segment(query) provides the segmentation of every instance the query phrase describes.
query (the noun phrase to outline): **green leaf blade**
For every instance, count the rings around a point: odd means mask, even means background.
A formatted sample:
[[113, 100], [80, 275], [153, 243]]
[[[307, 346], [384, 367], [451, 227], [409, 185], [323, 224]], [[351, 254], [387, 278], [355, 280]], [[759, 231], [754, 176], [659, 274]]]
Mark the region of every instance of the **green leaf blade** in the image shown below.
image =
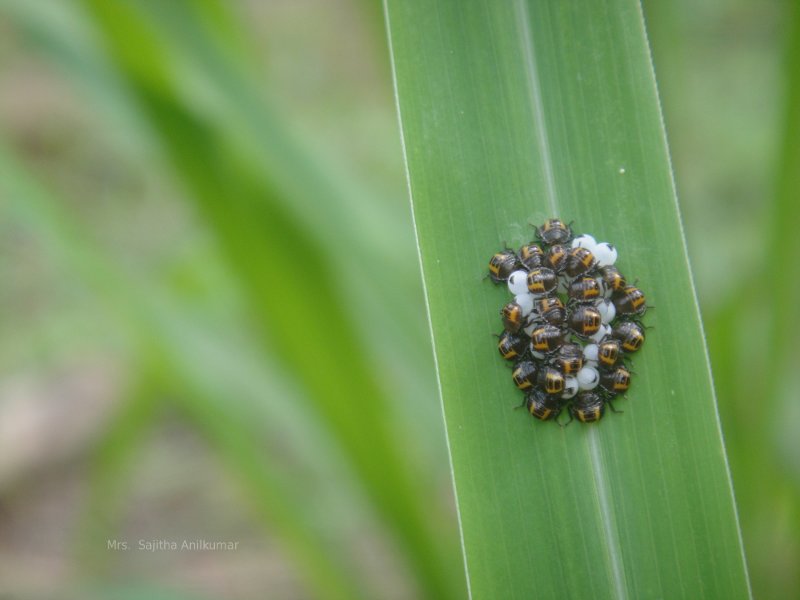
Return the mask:
[[[469, 581], [474, 597], [723, 598], [749, 597], [749, 588], [700, 319], [685, 250], [653, 74], [639, 5], [622, 1], [576, 6], [554, 3], [387, 2], [387, 10], [401, 123], [461, 518]], [[657, 309], [648, 314], [649, 340], [634, 362], [636, 373], [628, 399], [618, 402], [625, 415], [608, 415], [600, 425], [559, 428], [510, 409], [521, 401], [489, 335], [500, 330], [498, 311], [508, 292], [479, 281], [489, 257], [506, 241], [514, 247], [534, 237], [526, 224], [556, 215], [620, 248], [620, 270], [640, 283]]]

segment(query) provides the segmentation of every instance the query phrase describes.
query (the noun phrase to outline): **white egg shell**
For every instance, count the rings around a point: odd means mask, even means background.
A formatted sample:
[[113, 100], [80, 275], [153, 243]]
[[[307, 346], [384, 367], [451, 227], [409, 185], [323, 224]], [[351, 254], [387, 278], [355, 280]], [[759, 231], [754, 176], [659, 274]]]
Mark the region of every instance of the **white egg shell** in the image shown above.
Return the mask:
[[533, 311], [534, 303], [534, 298], [532, 294], [526, 293], [516, 295], [514, 300], [520, 307], [522, 311], [523, 316], [527, 316]]
[[611, 327], [605, 324], [601, 324], [598, 330], [594, 335], [590, 336], [590, 339], [596, 343], [600, 341], [604, 336], [610, 335], [611, 331]]
[[583, 367], [577, 374], [577, 381], [581, 390], [590, 390], [595, 388], [599, 383], [600, 378], [599, 371], [592, 367]]
[[523, 331], [529, 336], [531, 336], [533, 331], [538, 327], [541, 325], [538, 323], [532, 323], [523, 328]]
[[595, 256], [599, 267], [610, 266], [616, 262], [618, 255], [616, 248], [612, 244], [605, 242], [601, 242], [594, 247], [592, 251]]
[[572, 240], [571, 245], [572, 248], [581, 247], [587, 248], [589, 250], [594, 254], [594, 249], [597, 243], [595, 239], [592, 235], [587, 234], [583, 234], [576, 237]]
[[527, 278], [527, 272], [523, 270], [517, 270], [510, 274], [507, 282], [508, 288], [513, 295], [518, 295], [528, 293]]
[[612, 301], [606, 299], [599, 302], [597, 306], [598, 311], [601, 316], [601, 320], [603, 324], [609, 324], [615, 318], [616, 314], [616, 309]]
[[579, 390], [579, 385], [578, 380], [574, 377], [565, 377], [564, 391], [561, 397], [563, 399], [569, 399], [575, 396]]
[[598, 344], [587, 344], [583, 350], [584, 359], [588, 361], [598, 361]]
[[606, 291], [606, 286], [604, 281], [601, 276], [594, 279], [598, 284], [601, 295], [605, 295]]
[[534, 350], [532, 346], [531, 346], [530, 350], [533, 357], [539, 360], [543, 360], [546, 358], [546, 354], [539, 352]]

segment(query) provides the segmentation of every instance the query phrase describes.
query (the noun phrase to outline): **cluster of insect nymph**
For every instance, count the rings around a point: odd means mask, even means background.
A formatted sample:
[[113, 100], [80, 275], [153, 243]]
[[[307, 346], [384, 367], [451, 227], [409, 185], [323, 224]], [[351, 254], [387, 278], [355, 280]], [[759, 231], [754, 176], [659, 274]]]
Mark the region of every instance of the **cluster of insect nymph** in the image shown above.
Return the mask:
[[514, 299], [503, 306], [500, 312], [504, 329], [497, 339], [500, 356], [513, 364], [512, 378], [518, 389], [526, 394], [522, 404], [536, 419], [559, 421], [559, 415], [568, 407], [569, 423], [576, 419], [584, 423], [599, 421], [605, 413], [606, 406], [617, 413], [612, 401], [628, 391], [631, 382], [630, 355], [641, 350], [645, 337], [645, 328], [641, 320], [647, 309], [644, 293], [634, 285], [630, 285], [615, 265], [619, 252], [608, 242], [597, 242], [588, 234], [574, 236], [571, 226], [554, 217], [535, 229], [537, 239], [523, 246], [517, 251], [507, 248], [495, 254], [490, 260], [488, 277], [497, 284], [506, 284]]

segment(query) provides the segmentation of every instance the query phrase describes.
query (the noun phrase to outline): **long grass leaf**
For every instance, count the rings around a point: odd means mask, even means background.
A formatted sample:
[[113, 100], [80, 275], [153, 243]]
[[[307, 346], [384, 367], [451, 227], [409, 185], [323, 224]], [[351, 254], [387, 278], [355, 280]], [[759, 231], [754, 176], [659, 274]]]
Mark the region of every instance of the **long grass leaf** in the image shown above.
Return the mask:
[[[143, 11], [102, 2], [86, 2], [87, 7], [105, 37], [110, 54], [163, 143], [167, 155], [218, 236], [223, 248], [250, 295], [252, 312], [259, 332], [278, 353], [284, 364], [308, 390], [311, 401], [327, 421], [381, 513], [393, 531], [428, 595], [439, 597], [452, 596], [455, 588], [448, 563], [448, 538], [427, 513], [422, 498], [413, 492], [418, 486], [403, 455], [401, 440], [394, 437], [385, 415], [390, 408], [376, 374], [365, 361], [349, 315], [333, 276], [325, 248], [279, 200], [285, 175], [278, 180], [266, 176], [238, 137], [183, 102], [181, 79], [183, 71], [163, 57], [179, 55]], [[211, 43], [202, 45], [204, 64], [229, 79], [221, 83], [240, 86], [235, 70], [218, 66], [224, 60]], [[256, 97], [247, 92], [242, 96], [246, 112], [257, 118]], [[186, 9], [184, 27], [191, 31], [192, 12]], [[308, 293], [308, 272], [314, 274], [314, 293]], [[312, 172], [297, 177], [315, 177]], [[285, 249], [292, 248], [290, 261]]]
[[[209, 340], [186, 329], [179, 309], [171, 308], [169, 301], [107, 261], [101, 251], [93, 246], [89, 237], [52, 196], [34, 180], [4, 146], [0, 144], [0, 194], [9, 201], [11, 209], [20, 221], [32, 223], [49, 253], [58, 257], [105, 300], [105, 304], [124, 315], [121, 321], [129, 327], [136, 343], [144, 348], [143, 355], [158, 366], [160, 389], [173, 392], [173, 402], [196, 426], [222, 457], [239, 480], [253, 502], [259, 521], [276, 533], [291, 557], [303, 568], [308, 582], [321, 598], [362, 598], [362, 592], [342, 554], [334, 552], [328, 541], [309, 523], [304, 509], [307, 505], [295, 492], [276, 464], [262, 450], [252, 411], [243, 410], [240, 401], [231, 402], [230, 395], [240, 389], [235, 382], [225, 382], [225, 378], [207, 378], [197, 367], [208, 363], [202, 355], [202, 347], [209, 345]], [[221, 368], [224, 361], [216, 361]]]
[[[386, 0], [386, 6], [402, 132], [460, 513], [470, 588], [474, 597], [633, 598], [748, 598], [749, 587], [700, 318], [686, 254], [648, 46], [639, 3], [625, 0], [578, 4], [557, 2], [459, 3]], [[636, 375], [622, 415], [610, 415], [598, 425], [559, 427], [535, 422], [510, 408], [520, 401], [489, 335], [501, 329], [498, 314], [507, 292], [480, 281], [488, 258], [506, 242], [516, 246], [532, 238], [527, 222], [537, 223], [556, 215], [620, 248], [619, 267], [643, 286], [656, 308], [645, 319], [653, 327], [644, 350], [634, 359]]]

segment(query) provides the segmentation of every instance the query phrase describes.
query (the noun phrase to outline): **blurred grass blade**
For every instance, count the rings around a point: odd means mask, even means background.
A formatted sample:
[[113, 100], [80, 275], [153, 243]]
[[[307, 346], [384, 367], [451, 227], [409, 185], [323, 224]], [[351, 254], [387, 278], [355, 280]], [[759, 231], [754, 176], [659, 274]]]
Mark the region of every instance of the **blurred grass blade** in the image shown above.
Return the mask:
[[[796, 309], [796, 302], [800, 294], [800, 271], [794, 263], [787, 269], [786, 261], [774, 260], [774, 256], [788, 256], [793, 255], [797, 225], [800, 221], [800, 203], [797, 198], [800, 193], [800, 5], [791, 2], [787, 7], [789, 13], [787, 37], [788, 46], [785, 59], [786, 86], [782, 127], [775, 185], [776, 200], [771, 217], [771, 230], [768, 235], [775, 245], [771, 255], [765, 257], [770, 281], [770, 299], [772, 303], [770, 333], [767, 347], [774, 350], [788, 350], [784, 355], [790, 360], [794, 348], [792, 342], [792, 329], [785, 325], [792, 321], [792, 316]], [[780, 378], [768, 377], [769, 381], [776, 382]]]
[[[684, 245], [657, 95], [639, 3], [627, 0], [597, 3], [531, 2], [461, 3], [448, 0], [386, 0], [386, 12], [410, 188], [437, 359], [471, 591], [477, 598], [747, 598], [749, 588], [702, 330]], [[620, 248], [619, 268], [642, 285], [656, 309], [647, 315], [647, 324], [655, 326], [643, 351], [634, 358], [636, 375], [622, 415], [611, 414], [598, 426], [573, 425], [562, 430], [510, 409], [520, 400], [489, 335], [501, 329], [498, 312], [508, 293], [480, 280], [489, 257], [506, 242], [515, 246], [532, 238], [528, 225], [556, 215]]]
[[[403, 454], [403, 440], [395, 437], [386, 416], [391, 410], [379, 377], [366, 358], [334, 275], [328, 251], [282, 199], [286, 177], [264, 172], [239, 133], [231, 134], [227, 123], [218, 121], [184, 99], [181, 82], [188, 65], [165, 62], [164, 56], [197, 58], [183, 48], [177, 51], [172, 42], [204, 35], [190, 3], [173, 3], [164, 20], [163, 5], [151, 4], [152, 12], [124, 4], [89, 1], [84, 3], [107, 43], [109, 54], [155, 130], [172, 165], [217, 236], [225, 254], [249, 295], [251, 311], [259, 334], [273, 349], [285, 368], [307, 389], [309, 399], [326, 421], [404, 553], [426, 596], [444, 598], [458, 594], [450, 562], [450, 540], [425, 506], [420, 486]], [[252, 118], [263, 120], [258, 98], [239, 78], [236, 66], [225, 63], [225, 56], [210, 38], [192, 48], [203, 48], [202, 61], [188, 67], [208, 70], [220, 77], [219, 83], [241, 92], [238, 101]], [[173, 21], [181, 24], [171, 35], [164, 33], [159, 26]], [[318, 202], [308, 209], [331, 210]], [[313, 178], [315, 174], [306, 172], [296, 178]], [[309, 287], [309, 274], [313, 275], [313, 287]], [[229, 108], [224, 114], [237, 113]]]
[[[158, 375], [149, 385], [165, 393], [206, 438], [237, 477], [253, 502], [257, 515], [281, 540], [290, 555], [302, 569], [319, 597], [337, 599], [362, 597], [359, 586], [345, 562], [343, 552], [338, 551], [310, 524], [306, 510], [308, 504], [293, 488], [270, 456], [263, 451], [251, 412], [242, 409], [241, 397], [231, 402], [232, 393], [242, 393], [236, 382], [226, 382], [224, 360], [208, 361], [201, 350], [211, 342], [185, 328], [185, 324], [168, 302], [143, 282], [126, 277], [123, 270], [107, 262], [102, 252], [89, 242], [90, 238], [61, 207], [62, 203], [52, 197], [27, 174], [23, 166], [0, 143], [0, 196], [8, 200], [11, 210], [23, 221], [34, 225], [49, 253], [60, 258], [99, 293], [106, 296], [106, 305], [127, 316], [121, 321], [129, 326], [144, 349], [141, 354], [154, 366], [150, 372]], [[114, 462], [124, 459], [124, 455], [114, 456], [119, 449], [101, 444], [96, 460]], [[101, 490], [114, 492], [115, 482], [107, 479], [101, 463], [96, 475], [107, 480], [99, 483]], [[147, 419], [147, 406], [133, 406], [128, 417]], [[217, 364], [217, 372], [210, 379], [198, 365]], [[109, 432], [127, 436], [136, 432], [135, 423], [123, 423], [133, 428], [130, 432], [119, 430]], [[122, 444], [121, 451], [126, 452], [125, 440], [113, 440]], [[213, 343], [223, 343], [216, 335]]]
[[95, 542], [113, 536], [114, 524], [118, 523], [124, 504], [123, 500], [128, 492], [127, 479], [130, 473], [129, 466], [137, 454], [147, 434], [155, 424], [164, 407], [156, 383], [160, 378], [154, 376], [150, 370], [143, 369], [141, 374], [137, 375], [122, 397], [121, 406], [99, 440], [95, 444], [89, 468], [89, 492], [87, 496], [88, 506], [83, 515], [84, 523], [79, 529], [78, 551], [89, 578], [104, 570], [105, 565], [113, 559], [113, 555], [107, 552], [107, 547]]

